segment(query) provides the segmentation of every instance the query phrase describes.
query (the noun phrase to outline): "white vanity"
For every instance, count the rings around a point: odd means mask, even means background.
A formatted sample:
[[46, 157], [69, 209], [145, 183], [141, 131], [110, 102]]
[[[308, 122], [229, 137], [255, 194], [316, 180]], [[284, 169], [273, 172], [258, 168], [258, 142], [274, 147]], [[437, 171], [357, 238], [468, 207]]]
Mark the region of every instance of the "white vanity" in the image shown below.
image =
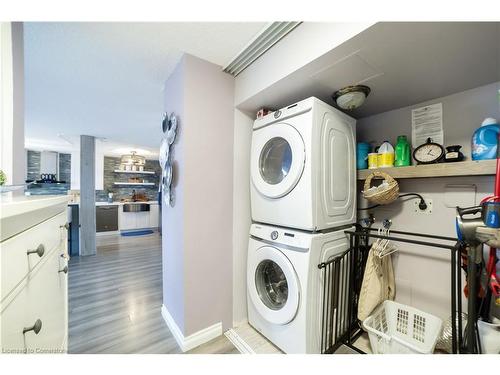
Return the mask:
[[67, 351], [68, 326], [68, 279], [67, 228], [68, 217], [67, 210], [68, 196], [28, 196], [13, 197], [1, 195], [0, 200], [1, 207], [0, 216], [0, 253], [1, 285], [0, 320], [0, 347], [3, 353], [61, 353]]

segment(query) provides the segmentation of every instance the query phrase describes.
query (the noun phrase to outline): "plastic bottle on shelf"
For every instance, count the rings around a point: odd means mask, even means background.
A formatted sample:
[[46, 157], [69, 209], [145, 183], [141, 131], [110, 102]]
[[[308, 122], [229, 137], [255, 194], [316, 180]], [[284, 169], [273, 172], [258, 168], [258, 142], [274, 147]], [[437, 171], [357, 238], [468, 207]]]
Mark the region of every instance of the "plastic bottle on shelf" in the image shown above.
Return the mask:
[[478, 129], [473, 134], [471, 147], [472, 151], [472, 160], [477, 160], [496, 159], [497, 157], [498, 138], [500, 131], [500, 126], [497, 120], [493, 118], [486, 118]]
[[395, 149], [395, 159], [394, 166], [396, 167], [409, 166], [411, 163], [411, 152], [410, 145], [407, 139], [406, 135], [400, 135], [397, 139], [397, 143]]
[[394, 165], [394, 149], [392, 145], [387, 140], [382, 143], [378, 150], [378, 168], [384, 168], [393, 167]]
[[358, 143], [357, 144], [357, 168], [358, 170], [363, 169], [367, 169], [368, 167], [368, 155], [370, 152], [370, 148], [371, 148], [370, 144], [364, 142], [360, 142]]

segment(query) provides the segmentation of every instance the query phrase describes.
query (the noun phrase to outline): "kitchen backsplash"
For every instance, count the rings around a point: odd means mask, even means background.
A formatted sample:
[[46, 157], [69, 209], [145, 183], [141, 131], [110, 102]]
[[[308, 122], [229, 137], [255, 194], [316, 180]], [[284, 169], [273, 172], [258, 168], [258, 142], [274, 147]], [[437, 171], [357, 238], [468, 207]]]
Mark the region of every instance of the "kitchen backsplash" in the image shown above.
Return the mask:
[[[145, 169], [147, 171], [154, 171], [155, 175], [128, 173], [117, 173], [113, 171], [119, 169], [120, 161], [120, 157], [108, 157], [104, 156], [104, 190], [96, 190], [96, 201], [107, 201], [109, 191], [113, 192], [113, 201], [119, 201], [122, 199], [131, 198], [134, 189], [137, 193], [145, 194], [148, 200], [157, 200], [158, 195], [159, 179], [161, 175], [161, 169], [158, 160], [146, 160]], [[114, 182], [122, 181], [123, 182], [129, 182], [127, 179], [137, 177], [148, 182], [152, 182], [156, 185], [148, 186], [124, 186], [114, 185]]]
[[[39, 151], [27, 150], [27, 173], [26, 180], [39, 180], [41, 177], [41, 154]], [[58, 153], [58, 174], [59, 172], [58, 180], [63, 181], [69, 186], [71, 183], [71, 154]]]
[[35, 180], [40, 179], [40, 173], [41, 153], [36, 151], [28, 150], [27, 151], [27, 180]]
[[59, 180], [64, 181], [70, 186], [71, 184], [71, 154], [64, 154], [60, 153], [59, 156]]
[[[27, 189], [31, 195], [61, 195], [66, 194], [71, 185], [71, 154], [58, 153], [58, 169], [59, 173], [58, 180], [66, 182], [64, 183], [41, 183], [29, 185]], [[26, 180], [33, 181], [40, 180], [41, 176], [41, 154], [39, 151], [27, 150], [27, 171]]]

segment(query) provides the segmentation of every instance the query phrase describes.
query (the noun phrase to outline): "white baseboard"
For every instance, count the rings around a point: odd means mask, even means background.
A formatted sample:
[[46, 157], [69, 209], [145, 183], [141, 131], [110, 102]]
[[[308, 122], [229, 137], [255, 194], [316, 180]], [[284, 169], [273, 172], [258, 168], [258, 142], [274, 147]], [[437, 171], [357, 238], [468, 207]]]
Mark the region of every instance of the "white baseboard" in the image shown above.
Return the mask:
[[239, 336], [237, 332], [232, 329], [230, 329], [224, 333], [225, 335], [232, 344], [237, 348], [240, 353], [245, 354], [255, 354], [255, 351]]
[[167, 325], [177, 342], [182, 351], [185, 352], [190, 350], [215, 338], [222, 335], [222, 323], [220, 322], [185, 337], [175, 322], [173, 318], [167, 309], [165, 305], [162, 305], [161, 310], [161, 314]]

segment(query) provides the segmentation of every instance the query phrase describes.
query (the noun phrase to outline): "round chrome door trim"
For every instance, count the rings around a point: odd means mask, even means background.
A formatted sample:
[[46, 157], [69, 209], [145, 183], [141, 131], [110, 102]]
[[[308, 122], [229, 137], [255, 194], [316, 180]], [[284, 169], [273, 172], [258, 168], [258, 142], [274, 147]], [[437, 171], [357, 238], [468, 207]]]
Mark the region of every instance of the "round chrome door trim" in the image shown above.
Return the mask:
[[[291, 262], [279, 249], [268, 246], [263, 246], [256, 250], [254, 254], [249, 258], [250, 262], [247, 275], [247, 287], [250, 298], [255, 308], [262, 317], [267, 321], [273, 324], [283, 325], [288, 323], [294, 319], [298, 311], [300, 298], [300, 286], [298, 278]], [[288, 292], [286, 302], [280, 308], [271, 308], [266, 305], [261, 298], [257, 289], [256, 280], [256, 274], [260, 264], [264, 261], [271, 261], [277, 264], [285, 276], [286, 281], [288, 285]]]
[[[273, 124], [261, 129], [255, 130], [253, 135], [251, 157], [251, 176], [252, 182], [255, 187], [260, 193], [269, 198], [279, 198], [284, 196], [290, 192], [297, 184], [301, 178], [305, 163], [305, 148], [303, 140], [299, 132], [292, 126], [285, 123]], [[261, 158], [266, 147], [270, 150], [272, 140], [279, 142], [286, 141], [291, 152], [291, 163], [282, 172], [282, 178], [273, 180], [269, 183], [263, 176]], [[277, 146], [285, 147], [282, 157], [287, 154], [286, 145], [281, 144]], [[263, 156], [272, 156], [270, 151]]]

